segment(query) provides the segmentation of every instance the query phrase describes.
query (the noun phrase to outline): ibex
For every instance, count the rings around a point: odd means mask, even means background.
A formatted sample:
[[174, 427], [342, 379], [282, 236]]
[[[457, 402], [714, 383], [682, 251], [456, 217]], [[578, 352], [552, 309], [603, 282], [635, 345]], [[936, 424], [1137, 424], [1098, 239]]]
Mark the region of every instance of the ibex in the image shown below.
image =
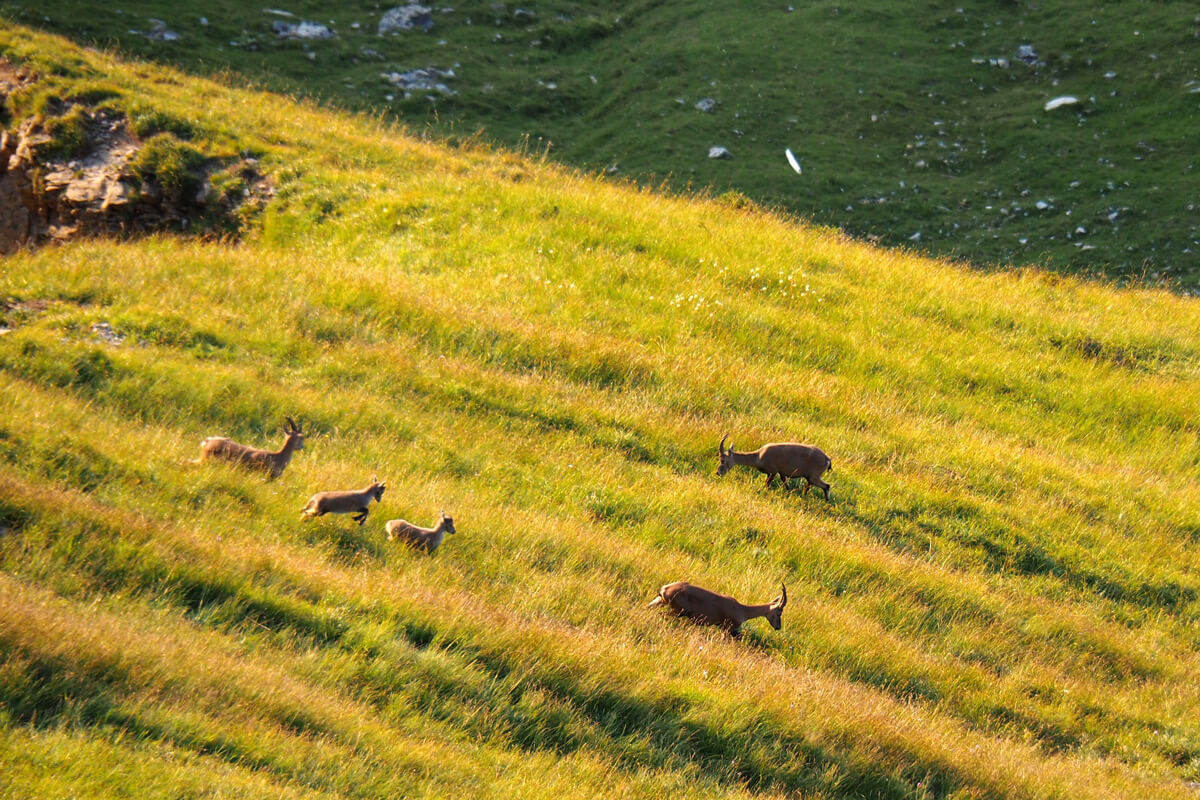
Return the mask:
[[313, 495], [301, 513], [305, 520], [329, 513], [338, 514], [348, 513], [352, 515], [361, 527], [369, 513], [369, 504], [373, 498], [378, 503], [384, 494], [385, 485], [373, 477], [371, 485], [361, 490], [321, 492]]
[[750, 465], [767, 474], [766, 486], [770, 487], [776, 474], [780, 475], [784, 489], [789, 488], [788, 478], [803, 478], [806, 482], [804, 495], [813, 485], [823, 489], [825, 497], [828, 501], [830, 485], [821, 479], [822, 473], [833, 468], [831, 459], [822, 451], [814, 446], [795, 443], [773, 443], [767, 444], [752, 452], [735, 452], [731, 444], [726, 450], [727, 433], [718, 447], [720, 459], [717, 475], [723, 475], [735, 465]]
[[285, 417], [287, 425], [284, 429], [286, 438], [281, 450], [272, 451], [251, 447], [237, 443], [226, 437], [208, 437], [201, 442], [201, 457], [194, 464], [210, 459], [230, 461], [254, 469], [267, 471], [271, 479], [277, 478], [288, 465], [294, 452], [303, 449], [305, 434], [291, 417]]
[[781, 616], [787, 601], [786, 586], [782, 585], [781, 595], [768, 604], [756, 605], [745, 605], [731, 597], [683, 582], [677, 582], [663, 586], [656, 597], [649, 603], [649, 607], [664, 605], [677, 614], [691, 619], [699, 624], [717, 626], [726, 630], [735, 637], [739, 637], [741, 625], [751, 619], [764, 616], [775, 630], [781, 630]]
[[431, 553], [439, 547], [446, 533], [452, 534], [456, 533], [453, 520], [442, 511], [440, 520], [437, 526], [432, 528], [426, 528], [414, 525], [404, 520], [392, 520], [386, 523], [387, 541], [399, 540], [412, 546], [422, 548]]

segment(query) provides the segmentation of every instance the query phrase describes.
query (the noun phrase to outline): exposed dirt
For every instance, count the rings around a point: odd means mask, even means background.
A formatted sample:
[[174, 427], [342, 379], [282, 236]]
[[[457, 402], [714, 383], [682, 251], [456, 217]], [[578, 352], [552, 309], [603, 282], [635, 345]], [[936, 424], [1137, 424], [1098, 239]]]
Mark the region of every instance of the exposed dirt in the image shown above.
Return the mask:
[[[258, 172], [254, 158], [235, 163], [209, 159], [192, 170], [197, 188], [184, 195], [164, 189], [153, 177], [134, 176], [131, 167], [143, 144], [130, 128], [129, 121], [117, 111], [81, 108], [85, 137], [68, 158], [47, 154], [55, 142], [40, 117], [27, 118], [13, 130], [0, 132], [0, 254], [82, 236], [131, 236], [161, 231], [227, 235], [235, 231], [248, 205], [262, 207], [274, 193], [268, 180]], [[21, 68], [0, 60], [0, 104], [13, 92], [37, 79]], [[222, 194], [215, 192], [209, 179], [217, 170], [236, 171], [243, 189]]]

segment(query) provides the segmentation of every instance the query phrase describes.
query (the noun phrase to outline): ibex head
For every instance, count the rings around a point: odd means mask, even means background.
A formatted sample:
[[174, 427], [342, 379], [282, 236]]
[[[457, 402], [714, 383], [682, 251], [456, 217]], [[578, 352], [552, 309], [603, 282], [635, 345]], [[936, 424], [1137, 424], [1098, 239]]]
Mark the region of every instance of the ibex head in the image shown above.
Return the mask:
[[786, 586], [781, 583], [781, 595], [771, 602], [769, 611], [766, 617], [772, 627], [776, 630], [781, 630], [781, 618], [783, 610], [787, 603]]
[[452, 534], [456, 533], [452, 517], [448, 516], [443, 510], [441, 513], [441, 518], [443, 522], [443, 527], [445, 532]]
[[380, 502], [385, 490], [385, 482], [379, 482], [377, 479], [377, 475], [373, 475], [372, 480], [371, 495], [376, 502]]
[[294, 450], [301, 450], [304, 446], [304, 433], [294, 420], [290, 416], [284, 418], [287, 424], [284, 429], [287, 438], [285, 445]]
[[726, 434], [721, 441], [718, 449], [720, 460], [717, 472], [718, 477], [724, 474], [734, 465], [732, 458], [733, 448], [731, 444], [727, 449], [724, 444], [728, 438], [728, 434]]

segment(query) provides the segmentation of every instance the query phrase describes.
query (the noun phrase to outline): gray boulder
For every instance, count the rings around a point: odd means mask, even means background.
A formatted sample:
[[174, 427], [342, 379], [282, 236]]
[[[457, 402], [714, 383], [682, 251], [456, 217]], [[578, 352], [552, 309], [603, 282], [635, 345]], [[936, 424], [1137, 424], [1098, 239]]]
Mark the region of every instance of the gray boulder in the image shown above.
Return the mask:
[[279, 38], [296, 39], [329, 39], [334, 37], [333, 31], [325, 25], [316, 22], [304, 21], [295, 24], [276, 20], [272, 25], [272, 29]]
[[378, 28], [378, 35], [382, 36], [396, 30], [406, 30], [419, 29], [428, 33], [434, 26], [431, 9], [421, 5], [411, 4], [406, 6], [398, 6], [386, 12], [381, 19]]

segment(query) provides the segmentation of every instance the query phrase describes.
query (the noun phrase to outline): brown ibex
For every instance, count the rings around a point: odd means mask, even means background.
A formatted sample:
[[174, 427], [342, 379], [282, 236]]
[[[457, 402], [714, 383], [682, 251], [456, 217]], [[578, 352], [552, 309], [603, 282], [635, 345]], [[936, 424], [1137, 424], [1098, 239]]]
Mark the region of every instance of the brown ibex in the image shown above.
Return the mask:
[[352, 490], [321, 492], [313, 495], [301, 513], [306, 520], [329, 513], [336, 514], [350, 513], [361, 527], [369, 513], [369, 504], [373, 498], [378, 503], [383, 496], [385, 485], [373, 477], [371, 485], [361, 490]]
[[720, 459], [717, 475], [723, 475], [735, 465], [750, 465], [767, 475], [766, 486], [770, 487], [776, 474], [780, 476], [784, 489], [789, 488], [788, 478], [801, 478], [806, 481], [804, 495], [813, 485], [823, 489], [825, 497], [828, 501], [830, 485], [821, 479], [822, 474], [833, 467], [831, 460], [823, 451], [814, 446], [796, 443], [769, 443], [752, 452], [735, 452], [731, 444], [726, 450], [725, 442], [728, 438], [728, 433], [722, 440], [718, 447]]
[[201, 442], [201, 458], [191, 463], [199, 463], [206, 460], [219, 460], [230, 461], [249, 468], [266, 471], [271, 479], [277, 478], [288, 465], [294, 452], [303, 449], [305, 434], [291, 417], [285, 417], [287, 425], [284, 429], [286, 438], [281, 450], [273, 451], [246, 446], [225, 437], [208, 437]]
[[741, 625], [751, 619], [764, 616], [775, 630], [781, 630], [781, 615], [787, 602], [786, 587], [781, 584], [781, 595], [768, 604], [754, 605], [745, 605], [731, 597], [683, 582], [677, 582], [663, 586], [656, 597], [649, 603], [649, 607], [664, 605], [677, 614], [691, 619], [699, 624], [717, 626], [726, 630], [735, 637], [739, 637]]
[[440, 520], [437, 526], [432, 528], [421, 527], [400, 519], [390, 521], [386, 523], [387, 541], [399, 540], [414, 547], [422, 548], [431, 553], [439, 547], [446, 533], [452, 534], [456, 533], [453, 520], [442, 511]]

